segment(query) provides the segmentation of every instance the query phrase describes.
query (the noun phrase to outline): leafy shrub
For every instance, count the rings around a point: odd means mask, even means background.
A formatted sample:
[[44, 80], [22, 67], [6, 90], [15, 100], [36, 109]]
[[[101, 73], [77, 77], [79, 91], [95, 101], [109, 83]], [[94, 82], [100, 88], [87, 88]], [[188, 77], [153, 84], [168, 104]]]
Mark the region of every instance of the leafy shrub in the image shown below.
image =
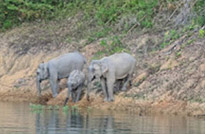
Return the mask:
[[136, 18], [139, 20], [146, 16], [143, 20], [141, 26], [146, 28], [152, 27], [152, 18], [154, 13], [153, 10], [156, 7], [158, 0], [133, 0], [129, 1], [125, 0], [87, 0], [57, 0], [53, 1], [51, 0], [5, 0], [0, 3], [0, 25], [3, 29], [7, 29], [20, 24], [26, 21], [33, 21], [39, 19], [45, 19], [45, 20], [59, 17], [63, 17], [69, 15], [73, 15], [79, 12], [83, 13], [87, 19], [94, 18], [100, 26], [101, 25], [112, 24], [121, 18], [123, 14], [130, 14], [128, 13], [136, 14]]
[[49, 16], [52, 16], [52, 12], [54, 11], [54, 6], [50, 5], [51, 4], [46, 3], [46, 0], [42, 0], [42, 2], [39, 0], [38, 2], [33, 0], [5, 0], [0, 3], [0, 27], [2, 27], [2, 29], [7, 29], [12, 27], [13, 26], [18, 25], [23, 22], [26, 21], [32, 21], [38, 19], [43, 19]]
[[103, 50], [98, 52], [94, 55], [93, 59], [97, 59], [100, 58], [105, 55], [107, 56], [111, 55], [115, 53], [125, 52], [129, 52], [126, 48], [122, 43], [120, 40], [121, 39], [117, 36], [112, 37], [110, 40], [101, 40], [100, 45], [101, 46], [103, 47]]
[[163, 43], [161, 44], [161, 48], [163, 48], [168, 45], [173, 41], [179, 38], [180, 36], [177, 32], [177, 31], [173, 29], [171, 30], [166, 32], [164, 35]]
[[199, 31], [199, 36], [200, 38], [204, 38], [205, 36], [205, 30], [201, 29]]
[[194, 11], [195, 11], [197, 15], [196, 14], [195, 22], [201, 26], [204, 26], [205, 24], [205, 7], [204, 9], [205, 5], [205, 1], [203, 0], [197, 0], [196, 4], [194, 6]]

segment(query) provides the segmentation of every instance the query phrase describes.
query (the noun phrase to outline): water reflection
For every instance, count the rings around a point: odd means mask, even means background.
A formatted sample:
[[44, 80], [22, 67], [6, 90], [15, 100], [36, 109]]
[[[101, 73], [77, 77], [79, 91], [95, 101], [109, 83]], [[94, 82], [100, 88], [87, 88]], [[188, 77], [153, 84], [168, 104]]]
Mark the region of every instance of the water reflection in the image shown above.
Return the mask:
[[36, 134], [57, 134], [61, 133], [80, 134], [125, 134], [131, 133], [142, 134], [140, 133], [147, 134], [191, 134], [195, 133], [200, 134], [205, 134], [205, 120], [199, 120], [192, 118], [172, 116], [168, 117], [169, 116], [138, 116], [130, 114], [113, 112], [105, 113], [101, 111], [85, 112], [78, 112], [70, 110], [66, 113], [59, 112], [54, 110], [43, 113], [36, 113]]
[[172, 116], [138, 116], [134, 114], [125, 113], [119, 112], [106, 112], [93, 110], [84, 112], [73, 110], [70, 109], [67, 113], [60, 110], [45, 110], [32, 112], [27, 103], [18, 104], [12, 103], [0, 102], [0, 134], [131, 134], [129, 133], [144, 134], [205, 134], [205, 120], [201, 119], [197, 119], [188, 117]]
[[50, 110], [40, 113], [36, 113], [36, 133], [39, 134], [48, 134], [46, 133], [53, 134], [64, 133], [68, 133], [68, 132], [73, 134], [78, 133], [80, 132], [84, 125], [84, 118], [79, 112], [75, 110], [71, 110], [65, 113], [62, 113], [62, 111], [54, 110]]
[[64, 113], [59, 113], [59, 111], [53, 110], [49, 110], [49, 111], [42, 113], [36, 113], [36, 133], [39, 134], [55, 134], [62, 133], [81, 134], [92, 134], [90, 133], [97, 134], [112, 134], [116, 131], [114, 131], [115, 127], [115, 121], [113, 115], [102, 115], [102, 113], [99, 113], [99, 115], [96, 115], [91, 112], [80, 113], [79, 111], [75, 110], [69, 110], [68, 112]]

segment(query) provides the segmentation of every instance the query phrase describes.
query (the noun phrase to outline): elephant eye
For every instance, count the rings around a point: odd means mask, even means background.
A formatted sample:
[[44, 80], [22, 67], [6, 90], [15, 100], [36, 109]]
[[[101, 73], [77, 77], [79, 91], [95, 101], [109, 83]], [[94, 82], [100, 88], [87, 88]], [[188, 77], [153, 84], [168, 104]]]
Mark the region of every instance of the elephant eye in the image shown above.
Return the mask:
[[36, 72], [37, 75], [39, 75], [39, 72]]

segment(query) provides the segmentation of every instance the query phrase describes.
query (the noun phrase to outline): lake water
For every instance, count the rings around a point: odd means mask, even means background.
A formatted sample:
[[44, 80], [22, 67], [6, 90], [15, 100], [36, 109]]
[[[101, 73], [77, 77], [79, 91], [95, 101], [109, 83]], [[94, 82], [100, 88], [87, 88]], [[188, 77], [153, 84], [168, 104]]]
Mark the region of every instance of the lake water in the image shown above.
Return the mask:
[[107, 112], [92, 110], [82, 112], [78, 111], [70, 110], [67, 112], [60, 110], [54, 110], [32, 111], [28, 103], [14, 103], [0, 102], [0, 134], [205, 134], [205, 119], [198, 119], [190, 117], [170, 116], [140, 116], [133, 114], [122, 112], [124, 113], [118, 111], [114, 112]]

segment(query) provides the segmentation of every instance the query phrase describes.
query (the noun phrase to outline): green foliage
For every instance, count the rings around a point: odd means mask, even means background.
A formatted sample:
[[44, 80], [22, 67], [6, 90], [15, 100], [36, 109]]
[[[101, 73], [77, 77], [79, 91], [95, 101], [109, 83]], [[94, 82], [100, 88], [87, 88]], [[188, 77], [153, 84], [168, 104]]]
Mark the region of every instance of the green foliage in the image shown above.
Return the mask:
[[125, 0], [104, 0], [103, 4], [97, 5], [97, 7], [95, 17], [100, 25], [105, 25], [103, 24], [111, 23], [115, 22], [121, 18], [123, 14], [136, 14], [136, 17], [138, 21], [142, 19], [144, 16], [144, 18], [141, 23], [142, 28], [143, 27], [148, 27], [146, 28], [152, 27], [152, 18], [154, 13], [153, 10], [156, 6], [157, 4], [157, 0], [133, 0], [129, 1]]
[[166, 32], [164, 35], [163, 43], [161, 44], [161, 48], [163, 48], [170, 44], [171, 42], [179, 38], [180, 36], [177, 32], [177, 31], [172, 29], [172, 30]]
[[181, 55], [181, 50], [180, 50], [176, 52], [176, 58], [179, 58]]
[[78, 106], [76, 105], [74, 105], [70, 108], [73, 110], [78, 110]]
[[118, 16], [119, 11], [120, 13], [120, 8], [115, 6], [111, 6], [105, 7], [100, 6], [100, 8], [99, 6], [96, 12], [96, 15], [95, 16], [98, 21], [98, 24], [102, 25], [108, 22], [112, 22], [116, 20]]
[[95, 31], [89, 36], [87, 41], [86, 44], [88, 44], [92, 42], [97, 40], [98, 39], [105, 37], [106, 37], [111, 30], [110, 28], [103, 28], [102, 30], [96, 31]]
[[[15, 26], [20, 24], [26, 21], [45, 20], [55, 18], [59, 18], [59, 17], [63, 18], [66, 16], [70, 15], [72, 16], [80, 12], [84, 14], [84, 18], [88, 20], [92, 19], [96, 19], [97, 24], [103, 26], [109, 24], [113, 24], [123, 16], [123, 14], [136, 14], [137, 21], [144, 17], [141, 23], [141, 27], [148, 27], [146, 28], [152, 27], [152, 19], [154, 14], [153, 10], [156, 6], [159, 0], [102, 0], [94, 0], [96, 1], [90, 0], [54, 0], [56, 1], [48, 0], [3, 0], [0, 4], [0, 25], [1, 29], [8, 29]], [[102, 35], [97, 35], [100, 36]]]
[[30, 103], [29, 105], [32, 110], [41, 110], [45, 108], [45, 106], [40, 104], [34, 104]]
[[63, 112], [68, 112], [69, 108], [69, 106], [64, 106], [63, 108]]
[[94, 55], [93, 59], [97, 59], [100, 58], [105, 55], [111, 55], [115, 53], [126, 52], [128, 52], [125, 47], [120, 40], [121, 39], [117, 36], [112, 37], [110, 40], [106, 40], [104, 39], [100, 41], [100, 46], [103, 47], [103, 50], [98, 52]]
[[205, 99], [203, 97], [200, 97], [196, 98], [192, 98], [188, 100], [193, 103], [196, 102], [201, 103], [205, 103]]
[[50, 5], [53, 3], [50, 3], [45, 0], [40, 1], [26, 0], [5, 0], [1, 2], [0, 3], [0, 27], [2, 27], [2, 29], [7, 29], [12, 27], [13, 26], [18, 25], [23, 22], [26, 21], [32, 21], [38, 19], [42, 19], [51, 17], [54, 10], [54, 5]]
[[195, 11], [197, 15], [196, 14], [195, 22], [201, 26], [204, 26], [205, 24], [205, 7], [204, 9], [205, 5], [205, 1], [203, 0], [197, 0], [196, 4], [194, 6], [194, 11]]
[[169, 32], [166, 32], [164, 36], [163, 43], [161, 44], [161, 48], [163, 48], [169, 44], [168, 40], [167, 42], [169, 36]]
[[88, 106], [87, 109], [87, 111], [91, 111], [92, 109], [93, 108]]
[[200, 29], [199, 32], [199, 37], [201, 38], [205, 38], [205, 30], [204, 29]]
[[59, 110], [60, 108], [60, 106], [58, 105], [53, 106], [51, 105], [46, 106], [44, 105], [38, 104], [34, 104], [30, 103], [29, 105], [32, 110], [33, 111], [46, 110], [44, 109], [51, 110]]
[[53, 109], [58, 110], [59, 110], [60, 106], [59, 105], [55, 105], [53, 108]]
[[47, 108], [47, 109], [52, 110], [53, 108], [52, 104], [51, 106], [50, 104]]

